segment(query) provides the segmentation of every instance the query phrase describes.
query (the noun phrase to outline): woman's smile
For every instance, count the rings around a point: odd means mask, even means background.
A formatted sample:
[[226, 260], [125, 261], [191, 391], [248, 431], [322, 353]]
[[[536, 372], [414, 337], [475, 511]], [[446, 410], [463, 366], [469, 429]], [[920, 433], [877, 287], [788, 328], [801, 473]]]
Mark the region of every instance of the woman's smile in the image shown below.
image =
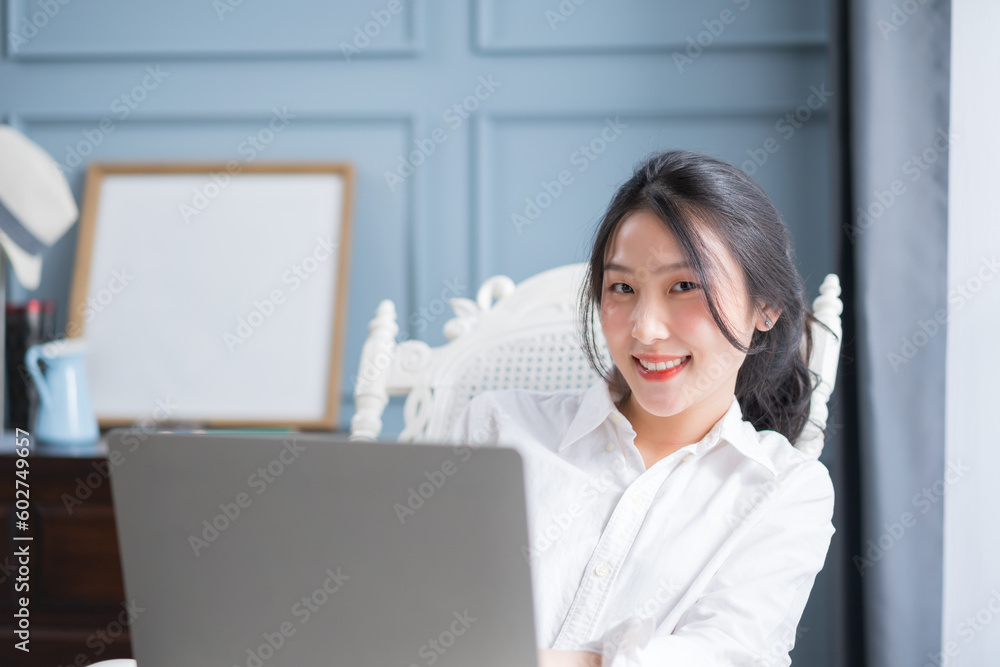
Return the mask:
[[680, 373], [687, 367], [688, 363], [691, 359], [690, 355], [679, 357], [674, 357], [669, 360], [664, 360], [656, 361], [654, 357], [649, 357], [644, 355], [640, 357], [632, 356], [638, 367], [639, 376], [649, 381], [664, 381], [674, 377]]
[[[637, 210], [623, 219], [610, 242], [604, 269], [601, 320], [609, 351], [630, 389], [631, 414], [660, 420], [659, 433], [686, 431], [683, 423], [713, 423], [727, 410], [731, 402], [739, 369], [744, 357], [722, 333], [711, 312], [698, 272], [689, 266], [682, 249], [662, 220], [649, 210]], [[707, 232], [702, 235], [712, 255], [713, 275], [720, 285], [718, 306], [742, 342], [748, 343], [755, 324], [737, 263], [722, 245]]]

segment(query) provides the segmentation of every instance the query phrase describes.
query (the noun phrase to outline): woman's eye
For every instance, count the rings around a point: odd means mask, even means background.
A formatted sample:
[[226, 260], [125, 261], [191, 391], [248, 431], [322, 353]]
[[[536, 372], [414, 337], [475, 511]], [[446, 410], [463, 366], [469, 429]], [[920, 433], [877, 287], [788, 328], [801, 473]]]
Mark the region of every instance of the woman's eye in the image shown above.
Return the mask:
[[693, 290], [699, 288], [698, 284], [691, 281], [680, 281], [674, 285], [676, 291], [684, 292]]
[[609, 288], [612, 292], [621, 294], [626, 293], [631, 293], [632, 291], [631, 287], [624, 283], [619, 282], [617, 283], [613, 283]]

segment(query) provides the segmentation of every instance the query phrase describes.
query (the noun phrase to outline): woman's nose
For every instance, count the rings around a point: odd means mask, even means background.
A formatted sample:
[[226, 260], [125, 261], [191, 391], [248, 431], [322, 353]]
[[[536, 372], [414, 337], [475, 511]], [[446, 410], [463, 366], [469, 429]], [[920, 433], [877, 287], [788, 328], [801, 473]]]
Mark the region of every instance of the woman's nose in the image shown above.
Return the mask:
[[654, 303], [647, 301], [640, 301], [633, 312], [633, 324], [632, 335], [639, 342], [645, 345], [651, 344], [656, 341], [668, 338], [669, 332], [665, 310]]

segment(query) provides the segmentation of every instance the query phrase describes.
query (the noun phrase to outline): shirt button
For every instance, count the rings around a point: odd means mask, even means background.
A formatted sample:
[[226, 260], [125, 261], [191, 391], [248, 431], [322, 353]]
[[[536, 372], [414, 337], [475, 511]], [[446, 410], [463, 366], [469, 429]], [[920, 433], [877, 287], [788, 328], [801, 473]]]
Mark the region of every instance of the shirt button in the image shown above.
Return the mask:
[[638, 493], [634, 493], [631, 495], [631, 499], [632, 503], [637, 505], [641, 503], [643, 501], [643, 497], [642, 494]]
[[611, 573], [610, 567], [606, 564], [603, 563], [596, 566], [594, 572], [596, 576], [600, 577], [604, 577]]
[[693, 454], [689, 453], [683, 458], [681, 462], [682, 464], [688, 462], [692, 457], [693, 459]]
[[613, 442], [608, 442], [606, 445], [606, 451], [611, 452], [609, 451], [613, 451], [615, 447], [615, 443]]
[[621, 417], [617, 414], [613, 414], [612, 417], [616, 424], [620, 424], [623, 422], [622, 421]]

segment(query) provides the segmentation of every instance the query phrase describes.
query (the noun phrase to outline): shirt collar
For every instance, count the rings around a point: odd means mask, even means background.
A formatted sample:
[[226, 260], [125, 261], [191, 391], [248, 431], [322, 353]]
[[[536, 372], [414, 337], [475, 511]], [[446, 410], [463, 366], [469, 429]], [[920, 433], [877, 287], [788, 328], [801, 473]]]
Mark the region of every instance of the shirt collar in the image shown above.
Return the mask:
[[[719, 441], [724, 440], [750, 459], [756, 461], [776, 476], [777, 471], [772, 461], [760, 444], [757, 432], [749, 422], [744, 421], [741, 408], [737, 399], [733, 396], [731, 404], [724, 415], [699, 442], [684, 448], [696, 456], [700, 456], [714, 447]], [[621, 396], [613, 392], [605, 381], [598, 379], [584, 393], [577, 411], [557, 449], [561, 451], [578, 441], [610, 419], [617, 425], [631, 427], [615, 405]]]
[[561, 451], [594, 430], [611, 417], [618, 425], [627, 423], [624, 417], [618, 410], [615, 404], [620, 397], [617, 393], [613, 395], [609, 386], [604, 380], [599, 378], [584, 392], [579, 406], [558, 448]]

